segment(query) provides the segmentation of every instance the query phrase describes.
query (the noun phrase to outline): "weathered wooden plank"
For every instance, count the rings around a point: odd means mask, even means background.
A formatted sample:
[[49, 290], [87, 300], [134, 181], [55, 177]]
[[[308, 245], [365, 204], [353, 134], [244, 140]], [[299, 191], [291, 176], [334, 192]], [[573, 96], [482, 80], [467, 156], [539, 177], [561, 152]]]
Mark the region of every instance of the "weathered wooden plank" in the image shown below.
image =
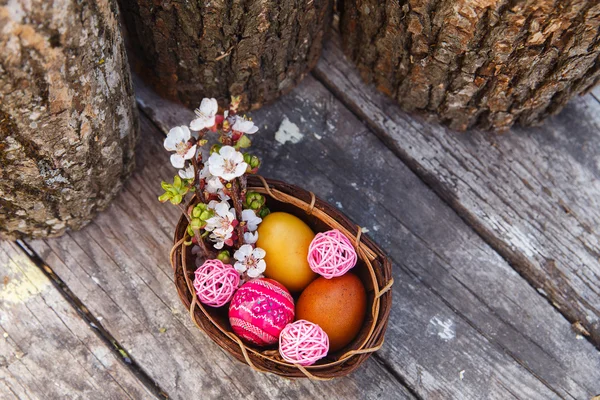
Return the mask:
[[[341, 208], [370, 232], [395, 260], [395, 276], [394, 305], [385, 346], [377, 356], [423, 397], [504, 398], [512, 392], [526, 398], [545, 397], [586, 397], [600, 390], [600, 355], [589, 342], [577, 339], [568, 322], [541, 297], [497, 254], [427, 187], [321, 85], [309, 77], [294, 92], [277, 103], [252, 114], [261, 127], [253, 148], [263, 158], [263, 174], [306, 187]], [[136, 91], [141, 105], [165, 133], [170, 127], [188, 122], [192, 115], [190, 111], [158, 98], [139, 84]], [[293, 136], [300, 141], [283, 145], [279, 142]], [[174, 171], [167, 165], [167, 173]]]
[[599, 103], [600, 101], [600, 86], [596, 86], [595, 88], [591, 90], [591, 94]]
[[600, 345], [600, 239], [597, 229], [600, 224], [600, 163], [600, 104], [590, 95], [575, 99], [561, 114], [548, 120], [543, 126], [536, 128], [516, 128], [501, 136], [475, 131], [460, 135], [434, 123], [430, 123], [417, 116], [407, 114], [373, 88], [363, 84], [353, 67], [344, 59], [337, 38], [327, 44], [314, 75], [322, 82], [374, 131], [402, 160], [454, 209], [497, 251], [572, 322], [580, 322], [590, 332], [595, 344]]
[[201, 393], [204, 398], [320, 398], [343, 399], [357, 398], [374, 399], [383, 396], [400, 399], [414, 398], [379, 361], [373, 359], [367, 362], [358, 374], [330, 382], [292, 381], [256, 372], [232, 359], [194, 326], [177, 296], [168, 259], [174, 227], [178, 214], [175, 208], [163, 205], [157, 201], [160, 180], [171, 178], [174, 171], [168, 163], [167, 155], [162, 147], [161, 135], [147, 119], [142, 118], [142, 131], [147, 140], [139, 147], [137, 171], [117, 200], [89, 226], [78, 232], [72, 232], [61, 238], [31, 242], [34, 248], [80, 298], [143, 369], [172, 398], [195, 398]]
[[43, 273], [16, 244], [0, 240], [0, 330], [3, 336], [0, 340], [0, 398], [43, 399], [66, 398], [106, 399], [151, 398], [151, 394], [92, 331], [77, 314]]

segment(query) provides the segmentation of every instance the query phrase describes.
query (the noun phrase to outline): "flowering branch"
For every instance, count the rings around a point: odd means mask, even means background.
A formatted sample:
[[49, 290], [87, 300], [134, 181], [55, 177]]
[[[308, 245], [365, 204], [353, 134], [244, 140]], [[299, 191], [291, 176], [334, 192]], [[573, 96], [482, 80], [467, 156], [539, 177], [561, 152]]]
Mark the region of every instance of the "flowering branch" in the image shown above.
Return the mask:
[[[163, 202], [170, 201], [181, 209], [188, 221], [188, 233], [198, 245], [201, 255], [206, 259], [215, 253], [207, 247], [207, 243], [211, 243], [213, 248], [219, 250], [218, 258], [229, 263], [232, 252], [237, 261], [236, 268], [242, 275], [242, 281], [262, 274], [261, 266], [265, 251], [255, 246], [258, 236], [257, 228], [269, 211], [265, 204], [265, 197], [255, 192], [247, 193], [247, 183], [246, 174], [256, 173], [260, 165], [260, 158], [248, 153], [243, 153], [239, 150], [249, 148], [252, 143], [248, 136], [257, 132], [258, 128], [253, 121], [237, 114], [240, 98], [233, 96], [229, 109], [222, 114], [218, 114], [218, 105], [215, 99], [203, 99], [189, 126], [174, 127], [170, 130], [164, 143], [165, 149], [173, 153], [170, 159], [173, 166], [180, 169], [172, 184], [163, 182], [162, 187], [166, 192], [158, 198]], [[218, 142], [211, 146], [205, 162], [201, 151], [208, 142], [205, 136], [210, 132], [218, 132]], [[190, 192], [196, 193], [196, 201], [186, 209], [181, 203], [186, 204], [185, 199]], [[242, 272], [241, 262], [246, 266]]]

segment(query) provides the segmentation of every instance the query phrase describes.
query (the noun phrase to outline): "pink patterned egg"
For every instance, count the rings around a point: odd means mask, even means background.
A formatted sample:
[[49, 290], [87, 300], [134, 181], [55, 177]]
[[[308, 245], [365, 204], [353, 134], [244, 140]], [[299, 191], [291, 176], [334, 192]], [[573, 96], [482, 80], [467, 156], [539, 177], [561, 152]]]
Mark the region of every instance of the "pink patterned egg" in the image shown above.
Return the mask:
[[278, 342], [279, 335], [285, 326], [294, 320], [295, 310], [293, 298], [287, 289], [275, 280], [264, 278], [250, 280], [238, 289], [231, 301], [229, 309], [229, 319], [234, 333], [244, 340], [260, 346], [266, 346]]

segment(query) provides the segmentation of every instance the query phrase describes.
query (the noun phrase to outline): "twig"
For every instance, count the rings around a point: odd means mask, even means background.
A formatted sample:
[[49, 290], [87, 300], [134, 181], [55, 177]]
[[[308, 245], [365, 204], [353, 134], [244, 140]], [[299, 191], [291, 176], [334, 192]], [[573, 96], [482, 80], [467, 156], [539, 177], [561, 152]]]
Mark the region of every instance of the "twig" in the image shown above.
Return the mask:
[[238, 235], [236, 248], [240, 248], [243, 242], [242, 210], [243, 206], [238, 179], [234, 179], [232, 182], [231, 198], [235, 209], [238, 222], [236, 229]]
[[207, 203], [205, 198], [204, 193], [200, 186], [200, 182], [199, 175], [200, 167], [196, 158], [197, 157], [193, 157], [192, 160], [192, 164], [194, 168], [194, 186], [196, 189], [196, 193], [201, 202], [205, 204]]
[[214, 59], [214, 61], [218, 61], [224, 58], [230, 54], [234, 47], [235, 46], [231, 46], [226, 52], [219, 56]]

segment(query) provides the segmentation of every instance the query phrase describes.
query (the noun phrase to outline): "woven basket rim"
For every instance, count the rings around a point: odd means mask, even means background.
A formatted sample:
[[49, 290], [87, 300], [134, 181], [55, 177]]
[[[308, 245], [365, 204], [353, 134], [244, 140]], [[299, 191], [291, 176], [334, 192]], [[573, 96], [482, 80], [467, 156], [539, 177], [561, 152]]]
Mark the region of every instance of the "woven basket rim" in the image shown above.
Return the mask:
[[269, 372], [290, 378], [307, 377], [313, 379], [326, 380], [345, 375], [353, 371], [373, 353], [382, 346], [391, 308], [391, 287], [393, 280], [391, 273], [391, 262], [381, 249], [369, 238], [361, 234], [361, 228], [352, 222], [338, 210], [312, 193], [293, 185], [251, 174], [248, 178], [248, 190], [257, 191], [277, 202], [288, 205], [306, 214], [306, 218], [313, 218], [332, 229], [338, 229], [351, 239], [357, 251], [358, 257], [365, 265], [371, 280], [373, 295], [369, 330], [359, 344], [339, 355], [336, 360], [304, 367], [281, 360], [277, 350], [263, 350], [247, 345], [231, 331], [217, 323], [204, 306], [197, 299], [192, 288], [185, 247], [187, 220], [182, 213], [176, 228], [174, 239], [175, 244], [171, 253], [171, 262], [175, 275], [175, 282], [180, 299], [189, 311], [192, 321], [222, 348], [239, 360], [262, 372]]

